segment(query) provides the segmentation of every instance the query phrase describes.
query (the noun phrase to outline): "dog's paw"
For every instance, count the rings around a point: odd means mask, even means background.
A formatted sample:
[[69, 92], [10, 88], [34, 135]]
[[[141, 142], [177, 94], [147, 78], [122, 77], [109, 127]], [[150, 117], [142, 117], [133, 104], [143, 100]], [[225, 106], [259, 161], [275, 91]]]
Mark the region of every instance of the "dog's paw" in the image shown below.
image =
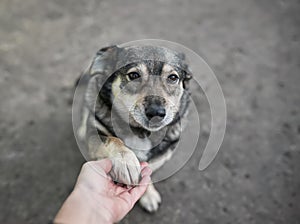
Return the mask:
[[140, 204], [146, 211], [151, 213], [157, 211], [161, 202], [161, 197], [159, 193], [154, 187], [152, 184], [150, 185], [149, 185], [146, 191], [139, 201]]
[[136, 185], [139, 183], [141, 176], [141, 170], [140, 163], [135, 154], [131, 151], [124, 151], [117, 153], [117, 155], [112, 158], [110, 158], [112, 162], [112, 169], [110, 172], [110, 174], [113, 180], [119, 183], [125, 184], [128, 185]]

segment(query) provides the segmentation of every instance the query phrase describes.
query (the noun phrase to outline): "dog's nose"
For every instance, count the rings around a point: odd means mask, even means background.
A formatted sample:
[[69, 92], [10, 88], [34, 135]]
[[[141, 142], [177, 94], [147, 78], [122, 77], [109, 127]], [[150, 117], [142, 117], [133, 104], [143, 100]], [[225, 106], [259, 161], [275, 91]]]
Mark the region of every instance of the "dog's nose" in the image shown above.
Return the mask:
[[148, 119], [151, 120], [152, 118], [157, 117], [160, 122], [165, 116], [166, 114], [166, 112], [163, 106], [161, 106], [156, 104], [152, 104], [150, 105], [145, 109], [145, 113]]

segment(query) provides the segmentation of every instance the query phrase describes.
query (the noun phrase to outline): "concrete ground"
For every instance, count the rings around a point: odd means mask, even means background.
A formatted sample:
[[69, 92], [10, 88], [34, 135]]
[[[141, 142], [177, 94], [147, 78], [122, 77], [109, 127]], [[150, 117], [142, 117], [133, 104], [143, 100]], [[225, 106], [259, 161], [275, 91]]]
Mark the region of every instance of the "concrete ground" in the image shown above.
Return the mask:
[[[84, 161], [77, 147], [73, 134], [71, 120], [72, 86], [75, 79], [98, 49], [109, 44], [120, 43], [143, 38], [154, 38], [170, 40], [183, 44], [203, 56], [215, 71], [224, 92], [228, 111], [227, 130], [223, 144], [217, 157], [207, 170], [200, 172], [197, 168], [201, 153], [199, 149], [184, 168], [167, 180], [156, 184], [164, 199], [160, 209], [156, 214], [148, 215], [137, 205], [121, 223], [286, 223], [293, 224], [300, 223], [300, 141], [300, 60], [300, 13], [300, 5], [298, 0], [200, 0], [175, 1], [167, 0], [141, 1], [137, 0], [96, 1], [50, 0], [2, 0], [0, 4], [0, 173], [0, 223], [46, 223], [51, 221], [62, 203], [72, 189], [81, 165]], [[201, 118], [204, 124], [209, 122], [208, 103], [203, 103]], [[199, 146], [203, 145], [208, 134], [204, 129]]]

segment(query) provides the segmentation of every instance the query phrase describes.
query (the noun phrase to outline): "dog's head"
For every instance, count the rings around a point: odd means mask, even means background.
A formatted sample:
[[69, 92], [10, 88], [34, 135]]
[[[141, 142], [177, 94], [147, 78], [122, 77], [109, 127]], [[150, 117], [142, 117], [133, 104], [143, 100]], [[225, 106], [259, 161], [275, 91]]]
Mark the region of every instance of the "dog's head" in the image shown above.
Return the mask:
[[[124, 48], [114, 46], [100, 50], [92, 65], [90, 70], [91, 74], [98, 74], [103, 76], [103, 72], [106, 68], [106, 74], [111, 73], [110, 77], [103, 83], [98, 84], [101, 85], [100, 95], [101, 99], [109, 105], [115, 108], [120, 117], [128, 121], [131, 126], [136, 127], [141, 127], [150, 131], [156, 131], [179, 119], [183, 114], [186, 109], [188, 102], [188, 81], [192, 78], [184, 59], [184, 55], [170, 50], [166, 48], [149, 46]], [[98, 72], [101, 66], [102, 71]]]

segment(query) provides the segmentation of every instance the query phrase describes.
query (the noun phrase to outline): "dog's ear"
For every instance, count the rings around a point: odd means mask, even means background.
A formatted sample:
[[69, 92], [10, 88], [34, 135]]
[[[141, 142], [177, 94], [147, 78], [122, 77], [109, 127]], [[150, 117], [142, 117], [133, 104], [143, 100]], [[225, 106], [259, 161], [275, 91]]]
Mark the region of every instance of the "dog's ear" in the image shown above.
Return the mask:
[[184, 89], [189, 89], [189, 80], [191, 80], [193, 76], [191, 71], [187, 63], [185, 62], [183, 66], [184, 73], [183, 84]]
[[184, 72], [183, 87], [185, 89], [189, 89], [189, 80], [193, 79], [192, 78], [192, 74], [190, 70], [188, 69], [187, 68]]
[[[106, 86], [106, 81], [109, 80], [114, 72], [119, 53], [122, 48], [115, 46], [111, 46], [100, 49], [96, 54], [96, 55], [89, 66], [84, 73], [80, 81], [82, 80], [86, 81], [82, 83], [87, 84], [85, 98], [88, 107], [92, 109], [92, 111], [100, 109], [95, 108], [95, 102], [98, 102], [98, 97], [101, 96], [102, 100], [109, 104], [110, 100], [111, 86], [109, 81]], [[96, 104], [97, 107], [101, 104]]]
[[181, 66], [180, 66], [183, 71], [184, 75], [183, 81], [183, 85], [184, 89], [188, 89], [189, 87], [189, 80], [192, 79], [192, 73], [189, 68], [188, 64], [186, 60], [186, 55], [184, 53], [180, 52], [177, 55], [177, 56], [180, 60], [181, 62]]
[[117, 60], [118, 54], [121, 49], [118, 46], [114, 45], [113, 46], [109, 46], [101, 49], [99, 50], [98, 51], [92, 61], [87, 67], [81, 74], [78, 78], [75, 84], [75, 87], [79, 85], [83, 85], [87, 84], [92, 77], [98, 74], [99, 76], [103, 75], [102, 79], [106, 76], [104, 75], [108, 76], [113, 73]]
[[92, 75], [99, 74], [105, 74], [109, 75], [110, 74], [114, 71], [118, 56], [118, 52], [119, 53], [121, 48], [115, 45], [111, 46], [109, 46], [101, 49], [97, 52], [95, 57], [92, 62], [88, 70], [88, 74], [94, 76]]

